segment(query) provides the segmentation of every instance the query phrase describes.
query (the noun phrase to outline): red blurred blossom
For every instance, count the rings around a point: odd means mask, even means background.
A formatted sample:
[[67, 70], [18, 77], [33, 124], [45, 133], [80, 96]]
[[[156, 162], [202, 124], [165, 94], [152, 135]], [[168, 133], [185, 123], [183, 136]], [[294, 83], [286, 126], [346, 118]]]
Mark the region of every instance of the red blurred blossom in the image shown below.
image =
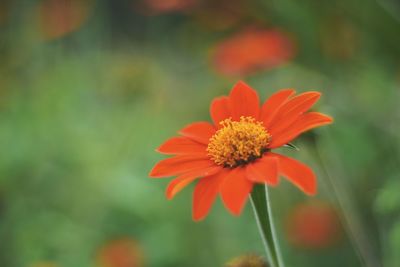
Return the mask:
[[40, 2], [40, 4], [38, 7], [38, 11], [39, 29], [42, 34], [44, 39], [53, 39], [65, 36], [66, 35], [79, 29], [86, 20], [89, 14], [89, 10], [93, 0], [45, 0]]
[[97, 260], [100, 267], [140, 267], [144, 266], [143, 261], [143, 252], [139, 245], [134, 241], [128, 238], [124, 238], [109, 242], [101, 248], [98, 254]]
[[257, 71], [270, 69], [281, 65], [291, 60], [295, 55], [295, 45], [288, 35], [281, 31], [276, 29], [264, 30], [266, 29], [246, 29], [224, 40], [216, 45], [212, 58], [213, 63], [217, 71], [225, 75], [246, 75]]
[[134, 2], [134, 8], [138, 10], [145, 15], [157, 15], [167, 13], [180, 12], [189, 10], [193, 8], [198, 4], [199, 0], [143, 0], [138, 5]]
[[307, 248], [325, 248], [334, 245], [341, 237], [342, 229], [336, 210], [328, 203], [317, 201], [298, 204], [291, 212], [288, 217], [286, 222], [287, 236], [290, 243], [298, 247]]
[[267, 267], [269, 266], [265, 260], [261, 257], [255, 254], [246, 254], [248, 255], [243, 255], [232, 260], [225, 265], [225, 267]]

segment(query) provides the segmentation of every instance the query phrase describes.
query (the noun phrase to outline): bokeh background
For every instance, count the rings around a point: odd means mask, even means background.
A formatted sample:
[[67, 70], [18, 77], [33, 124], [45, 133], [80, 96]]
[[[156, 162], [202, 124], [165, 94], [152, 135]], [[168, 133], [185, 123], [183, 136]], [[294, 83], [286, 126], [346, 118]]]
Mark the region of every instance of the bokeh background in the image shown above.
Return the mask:
[[213, 97], [226, 94], [238, 80], [247, 81], [264, 98], [280, 88], [296, 88], [299, 92], [316, 89], [324, 94], [316, 109], [335, 117], [335, 123], [304, 135], [294, 142], [301, 151], [281, 150], [309, 165], [318, 173], [319, 194], [313, 198], [307, 197], [285, 180], [271, 191], [275, 218], [286, 266], [369, 266], [400, 267], [400, 105], [400, 3], [394, 0], [347, 0], [329, 1], [307, 0], [236, 0], [101, 0], [1, 0], [0, 8], [0, 267], [189, 267], [224, 266], [234, 258], [250, 253], [263, 256], [263, 249], [249, 204], [240, 218], [229, 215], [218, 200], [206, 221], [194, 223], [191, 218], [191, 186], [171, 201], [165, 200], [164, 189], [170, 179], [148, 179], [148, 173], [154, 163], [163, 158], [154, 149], [186, 124], [196, 120], [209, 120], [208, 106]]

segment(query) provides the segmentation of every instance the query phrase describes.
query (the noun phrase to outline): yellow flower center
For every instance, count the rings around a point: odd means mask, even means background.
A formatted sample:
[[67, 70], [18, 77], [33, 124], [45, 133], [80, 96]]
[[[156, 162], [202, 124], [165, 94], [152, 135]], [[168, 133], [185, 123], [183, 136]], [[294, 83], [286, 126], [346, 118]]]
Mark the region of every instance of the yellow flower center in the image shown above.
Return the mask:
[[267, 151], [267, 145], [269, 144], [270, 136], [262, 124], [251, 117], [245, 117], [241, 116], [240, 121], [233, 121], [229, 118], [222, 121], [220, 123], [223, 127], [216, 132], [210, 139], [207, 149], [208, 154], [213, 161], [218, 165], [222, 165], [225, 167], [234, 167], [245, 164], [261, 157], [263, 153]]

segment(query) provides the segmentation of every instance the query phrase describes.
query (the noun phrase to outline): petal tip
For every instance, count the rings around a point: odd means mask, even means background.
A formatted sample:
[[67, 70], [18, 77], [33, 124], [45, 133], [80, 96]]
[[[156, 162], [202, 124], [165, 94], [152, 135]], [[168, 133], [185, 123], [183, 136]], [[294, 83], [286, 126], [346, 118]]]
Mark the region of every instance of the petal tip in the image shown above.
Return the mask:
[[233, 86], [235, 87], [239, 85], [244, 85], [248, 86], [247, 83], [242, 80], [240, 80]]
[[240, 216], [243, 210], [246, 205], [247, 201], [247, 197], [246, 199], [241, 206], [234, 207], [228, 203], [227, 204], [223, 198], [222, 197], [222, 201], [225, 207], [231, 215], [233, 215], [237, 217]]
[[231, 91], [231, 95], [233, 91], [239, 90], [246, 91], [244, 90], [251, 91], [255, 91], [251, 86], [242, 80], [239, 80], [233, 87]]
[[315, 186], [314, 188], [310, 189], [304, 190], [304, 193], [308, 195], [309, 196], [315, 196], [317, 194], [317, 190]]
[[316, 112], [309, 112], [311, 113], [318, 114], [324, 118], [321, 121], [321, 126], [323, 125], [332, 124], [334, 122], [334, 118], [331, 116], [324, 114]]
[[284, 93], [288, 95], [289, 96], [291, 96], [295, 94], [296, 92], [297, 91], [293, 88], [284, 88], [286, 89], [281, 89], [276, 93]]
[[170, 189], [170, 186], [168, 186], [165, 191], [165, 196], [167, 200], [172, 200], [174, 196], [173, 190]]
[[193, 213], [192, 216], [192, 220], [195, 222], [199, 222], [204, 220], [206, 216], [206, 215], [197, 214]]
[[330, 124], [334, 122], [334, 118], [328, 115], [324, 115], [327, 117], [327, 124]]
[[321, 96], [322, 94], [322, 92], [318, 91], [308, 91], [305, 93], [310, 94], [317, 96]]
[[149, 178], [153, 178], [157, 177], [156, 174], [155, 168], [153, 167], [150, 171], [148, 175]]
[[159, 161], [151, 170], [148, 175], [148, 177], [153, 178], [160, 178], [172, 176], [173, 175], [165, 175], [161, 169], [160, 171], [159, 165]]
[[321, 92], [313, 91], [312, 90], [313, 95], [312, 98], [315, 99], [317, 100], [315, 101], [319, 100], [322, 95], [322, 93]]
[[241, 214], [243, 210], [246, 205], [246, 201], [242, 207], [239, 208], [241, 209], [235, 210], [231, 210], [231, 214], [234, 216], [239, 217]]
[[279, 180], [275, 181], [266, 181], [265, 183], [266, 185], [271, 187], [275, 187], [279, 185]]
[[322, 95], [322, 93], [318, 91], [307, 91], [303, 93], [298, 95], [299, 97], [303, 97], [307, 99], [312, 101], [312, 99], [314, 103], [318, 101]]
[[243, 210], [244, 206], [240, 209], [240, 210], [232, 212], [230, 213], [234, 216], [239, 217], [241, 214]]
[[172, 200], [174, 197], [175, 196], [171, 193], [166, 192], [166, 194], [165, 195], [167, 200]]

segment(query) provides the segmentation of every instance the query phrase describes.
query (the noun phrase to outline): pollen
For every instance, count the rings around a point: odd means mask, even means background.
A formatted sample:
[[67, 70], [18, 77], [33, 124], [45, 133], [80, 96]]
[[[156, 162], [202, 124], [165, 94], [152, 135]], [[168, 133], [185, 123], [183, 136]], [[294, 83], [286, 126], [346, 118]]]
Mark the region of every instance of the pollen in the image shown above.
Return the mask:
[[253, 117], [245, 117], [241, 116], [240, 121], [232, 121], [231, 118], [221, 121], [222, 128], [217, 131], [210, 139], [207, 149], [208, 154], [213, 161], [218, 165], [231, 168], [246, 164], [262, 156], [267, 150], [267, 146], [270, 140], [270, 135], [261, 122], [256, 121]]

